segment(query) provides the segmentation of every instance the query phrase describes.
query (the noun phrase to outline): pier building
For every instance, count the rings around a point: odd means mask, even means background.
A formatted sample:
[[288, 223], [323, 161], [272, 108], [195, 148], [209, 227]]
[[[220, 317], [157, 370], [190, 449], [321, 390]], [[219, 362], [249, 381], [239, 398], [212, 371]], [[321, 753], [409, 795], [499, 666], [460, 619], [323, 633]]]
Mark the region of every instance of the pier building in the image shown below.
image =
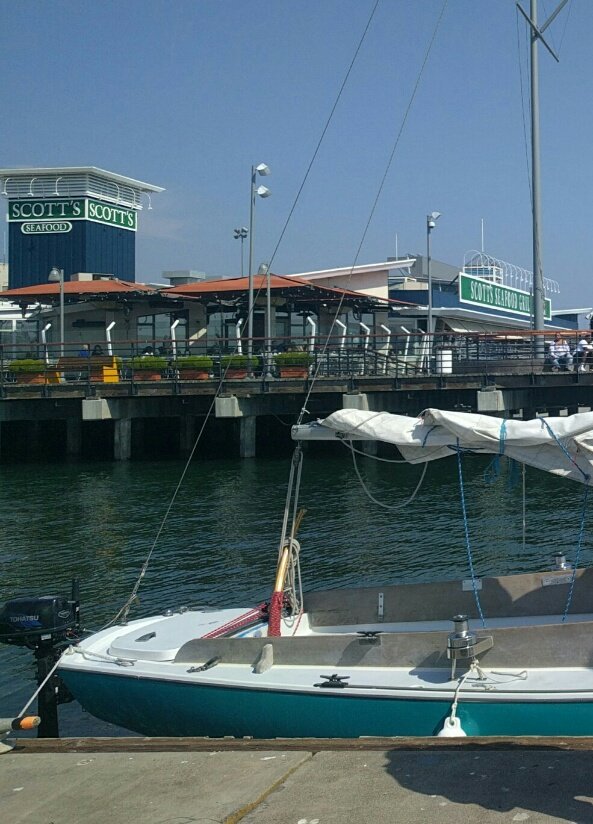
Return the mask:
[[9, 246], [9, 288], [15, 288], [44, 283], [52, 267], [58, 267], [67, 279], [77, 272], [107, 273], [127, 281], [135, 281], [135, 237], [138, 226], [138, 215], [146, 201], [151, 209], [151, 195], [163, 191], [161, 187], [91, 166], [69, 167], [0, 169], [0, 193], [8, 202]]

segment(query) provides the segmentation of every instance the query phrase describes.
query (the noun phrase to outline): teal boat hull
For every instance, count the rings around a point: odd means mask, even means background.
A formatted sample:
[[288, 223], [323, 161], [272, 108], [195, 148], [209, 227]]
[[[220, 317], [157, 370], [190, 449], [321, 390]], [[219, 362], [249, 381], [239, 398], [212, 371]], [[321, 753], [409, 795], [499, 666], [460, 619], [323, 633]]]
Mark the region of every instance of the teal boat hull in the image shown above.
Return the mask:
[[[63, 668], [59, 674], [85, 710], [98, 718], [146, 736], [187, 736], [276, 738], [281, 737], [354, 738], [362, 736], [432, 736], [438, 733], [451, 709], [451, 702], [426, 698], [395, 698], [343, 695], [321, 691], [317, 693], [239, 688], [90, 673]], [[593, 702], [544, 700], [535, 702], [516, 700], [462, 701], [458, 704], [457, 715], [466, 734], [477, 736], [593, 736]]]

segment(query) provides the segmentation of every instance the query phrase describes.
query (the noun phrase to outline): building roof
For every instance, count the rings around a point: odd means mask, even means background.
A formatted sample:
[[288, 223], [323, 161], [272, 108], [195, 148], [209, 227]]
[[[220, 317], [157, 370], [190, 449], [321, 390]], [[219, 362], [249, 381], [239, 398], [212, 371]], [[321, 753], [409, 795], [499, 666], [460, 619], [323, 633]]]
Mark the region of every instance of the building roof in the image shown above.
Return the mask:
[[[338, 301], [345, 297], [349, 302], [355, 302], [359, 304], [388, 306], [394, 303], [401, 305], [411, 305], [407, 302], [381, 298], [359, 292], [317, 285], [299, 277], [269, 274], [270, 290], [290, 295], [292, 301], [321, 299], [327, 302]], [[164, 293], [172, 296], [211, 297], [213, 301], [229, 300], [243, 296], [249, 290], [249, 277], [213, 279], [164, 289]], [[254, 292], [261, 294], [267, 291], [268, 275], [253, 275], [253, 286]]]
[[92, 166], [75, 166], [73, 167], [32, 167], [10, 168], [0, 168], [0, 178], [9, 179], [17, 178], [28, 179], [36, 177], [55, 176], [59, 177], [85, 175], [94, 175], [103, 179], [134, 188], [139, 191], [156, 193], [165, 191], [164, 188], [140, 181], [127, 176], [105, 170]]
[[[124, 281], [114, 278], [108, 279], [98, 279], [90, 281], [64, 281], [64, 298], [80, 299], [98, 297], [115, 297], [119, 295], [144, 294], [155, 294], [156, 290], [152, 287], [143, 284]], [[60, 290], [60, 284], [55, 281], [0, 292], [0, 301], [9, 301], [23, 305], [31, 305], [37, 303], [52, 303], [59, 298]]]

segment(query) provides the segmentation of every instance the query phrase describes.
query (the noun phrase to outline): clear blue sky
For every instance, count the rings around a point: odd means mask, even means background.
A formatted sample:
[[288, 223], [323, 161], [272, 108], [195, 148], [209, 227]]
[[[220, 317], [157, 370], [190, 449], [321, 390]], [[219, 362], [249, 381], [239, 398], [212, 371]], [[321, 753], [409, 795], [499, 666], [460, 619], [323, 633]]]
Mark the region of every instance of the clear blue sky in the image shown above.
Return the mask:
[[[264, 181], [274, 194], [256, 205], [255, 266], [272, 254], [375, 0], [125, 0], [76, 0], [0, 2], [0, 53], [2, 57], [0, 166], [93, 165], [166, 187], [166, 193], [153, 196], [153, 210], [141, 213], [137, 244], [137, 279], [155, 281], [165, 269], [194, 268], [219, 277], [240, 274], [240, 242], [233, 240], [233, 228], [249, 224], [250, 165], [265, 161], [273, 173]], [[514, 0], [449, 0], [358, 262], [375, 262], [395, 253], [397, 236], [399, 254], [425, 252], [426, 213], [435, 209], [443, 213], [431, 240], [433, 257], [461, 266], [464, 251], [480, 247], [483, 218], [486, 252], [532, 269], [530, 196], [519, 66], [523, 72], [525, 116], [529, 128], [526, 23], [517, 17]], [[296, 272], [352, 264], [444, 0], [381, 0], [335, 115], [273, 263], [274, 272]], [[544, 274], [560, 281], [562, 293], [556, 307], [593, 304], [591, 269], [593, 90], [593, 1], [571, 0], [547, 32], [561, 56], [559, 65], [540, 46], [541, 88], [543, 244]], [[550, 15], [558, 0], [539, 0], [540, 21]]]

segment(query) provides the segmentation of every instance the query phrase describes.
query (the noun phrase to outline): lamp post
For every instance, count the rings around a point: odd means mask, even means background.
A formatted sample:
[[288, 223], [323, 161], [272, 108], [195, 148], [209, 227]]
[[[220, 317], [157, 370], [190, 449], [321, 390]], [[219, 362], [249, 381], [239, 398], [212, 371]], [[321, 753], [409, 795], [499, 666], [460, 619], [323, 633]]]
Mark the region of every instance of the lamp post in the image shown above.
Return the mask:
[[428, 340], [428, 348], [427, 371], [430, 372], [430, 361], [432, 352], [433, 340], [433, 312], [432, 289], [431, 264], [430, 242], [431, 232], [435, 227], [436, 221], [441, 215], [439, 211], [434, 211], [427, 216], [427, 270], [428, 292], [427, 332]]
[[59, 288], [60, 326], [60, 356], [64, 357], [64, 270], [54, 266], [51, 270], [48, 276], [48, 282], [59, 282]]
[[271, 284], [270, 280], [271, 276], [270, 270], [268, 264], [262, 263], [258, 269], [258, 275], [266, 275], [266, 361], [265, 376], [268, 380], [273, 377], [272, 372], [272, 345], [271, 322]]
[[[251, 166], [250, 212], [249, 233], [249, 289], [248, 312], [248, 357], [251, 358], [253, 351], [253, 326], [254, 304], [253, 275], [253, 251], [255, 208], [256, 196], [263, 198], [269, 197], [271, 193], [269, 189], [262, 185], [256, 187], [257, 175], [267, 176], [271, 173], [269, 167], [261, 162], [258, 166]], [[252, 361], [247, 361], [251, 365]]]
[[248, 234], [248, 231], [246, 227], [242, 227], [234, 229], [234, 239], [241, 239], [241, 278], [244, 274], [244, 258], [243, 251], [244, 241]]

